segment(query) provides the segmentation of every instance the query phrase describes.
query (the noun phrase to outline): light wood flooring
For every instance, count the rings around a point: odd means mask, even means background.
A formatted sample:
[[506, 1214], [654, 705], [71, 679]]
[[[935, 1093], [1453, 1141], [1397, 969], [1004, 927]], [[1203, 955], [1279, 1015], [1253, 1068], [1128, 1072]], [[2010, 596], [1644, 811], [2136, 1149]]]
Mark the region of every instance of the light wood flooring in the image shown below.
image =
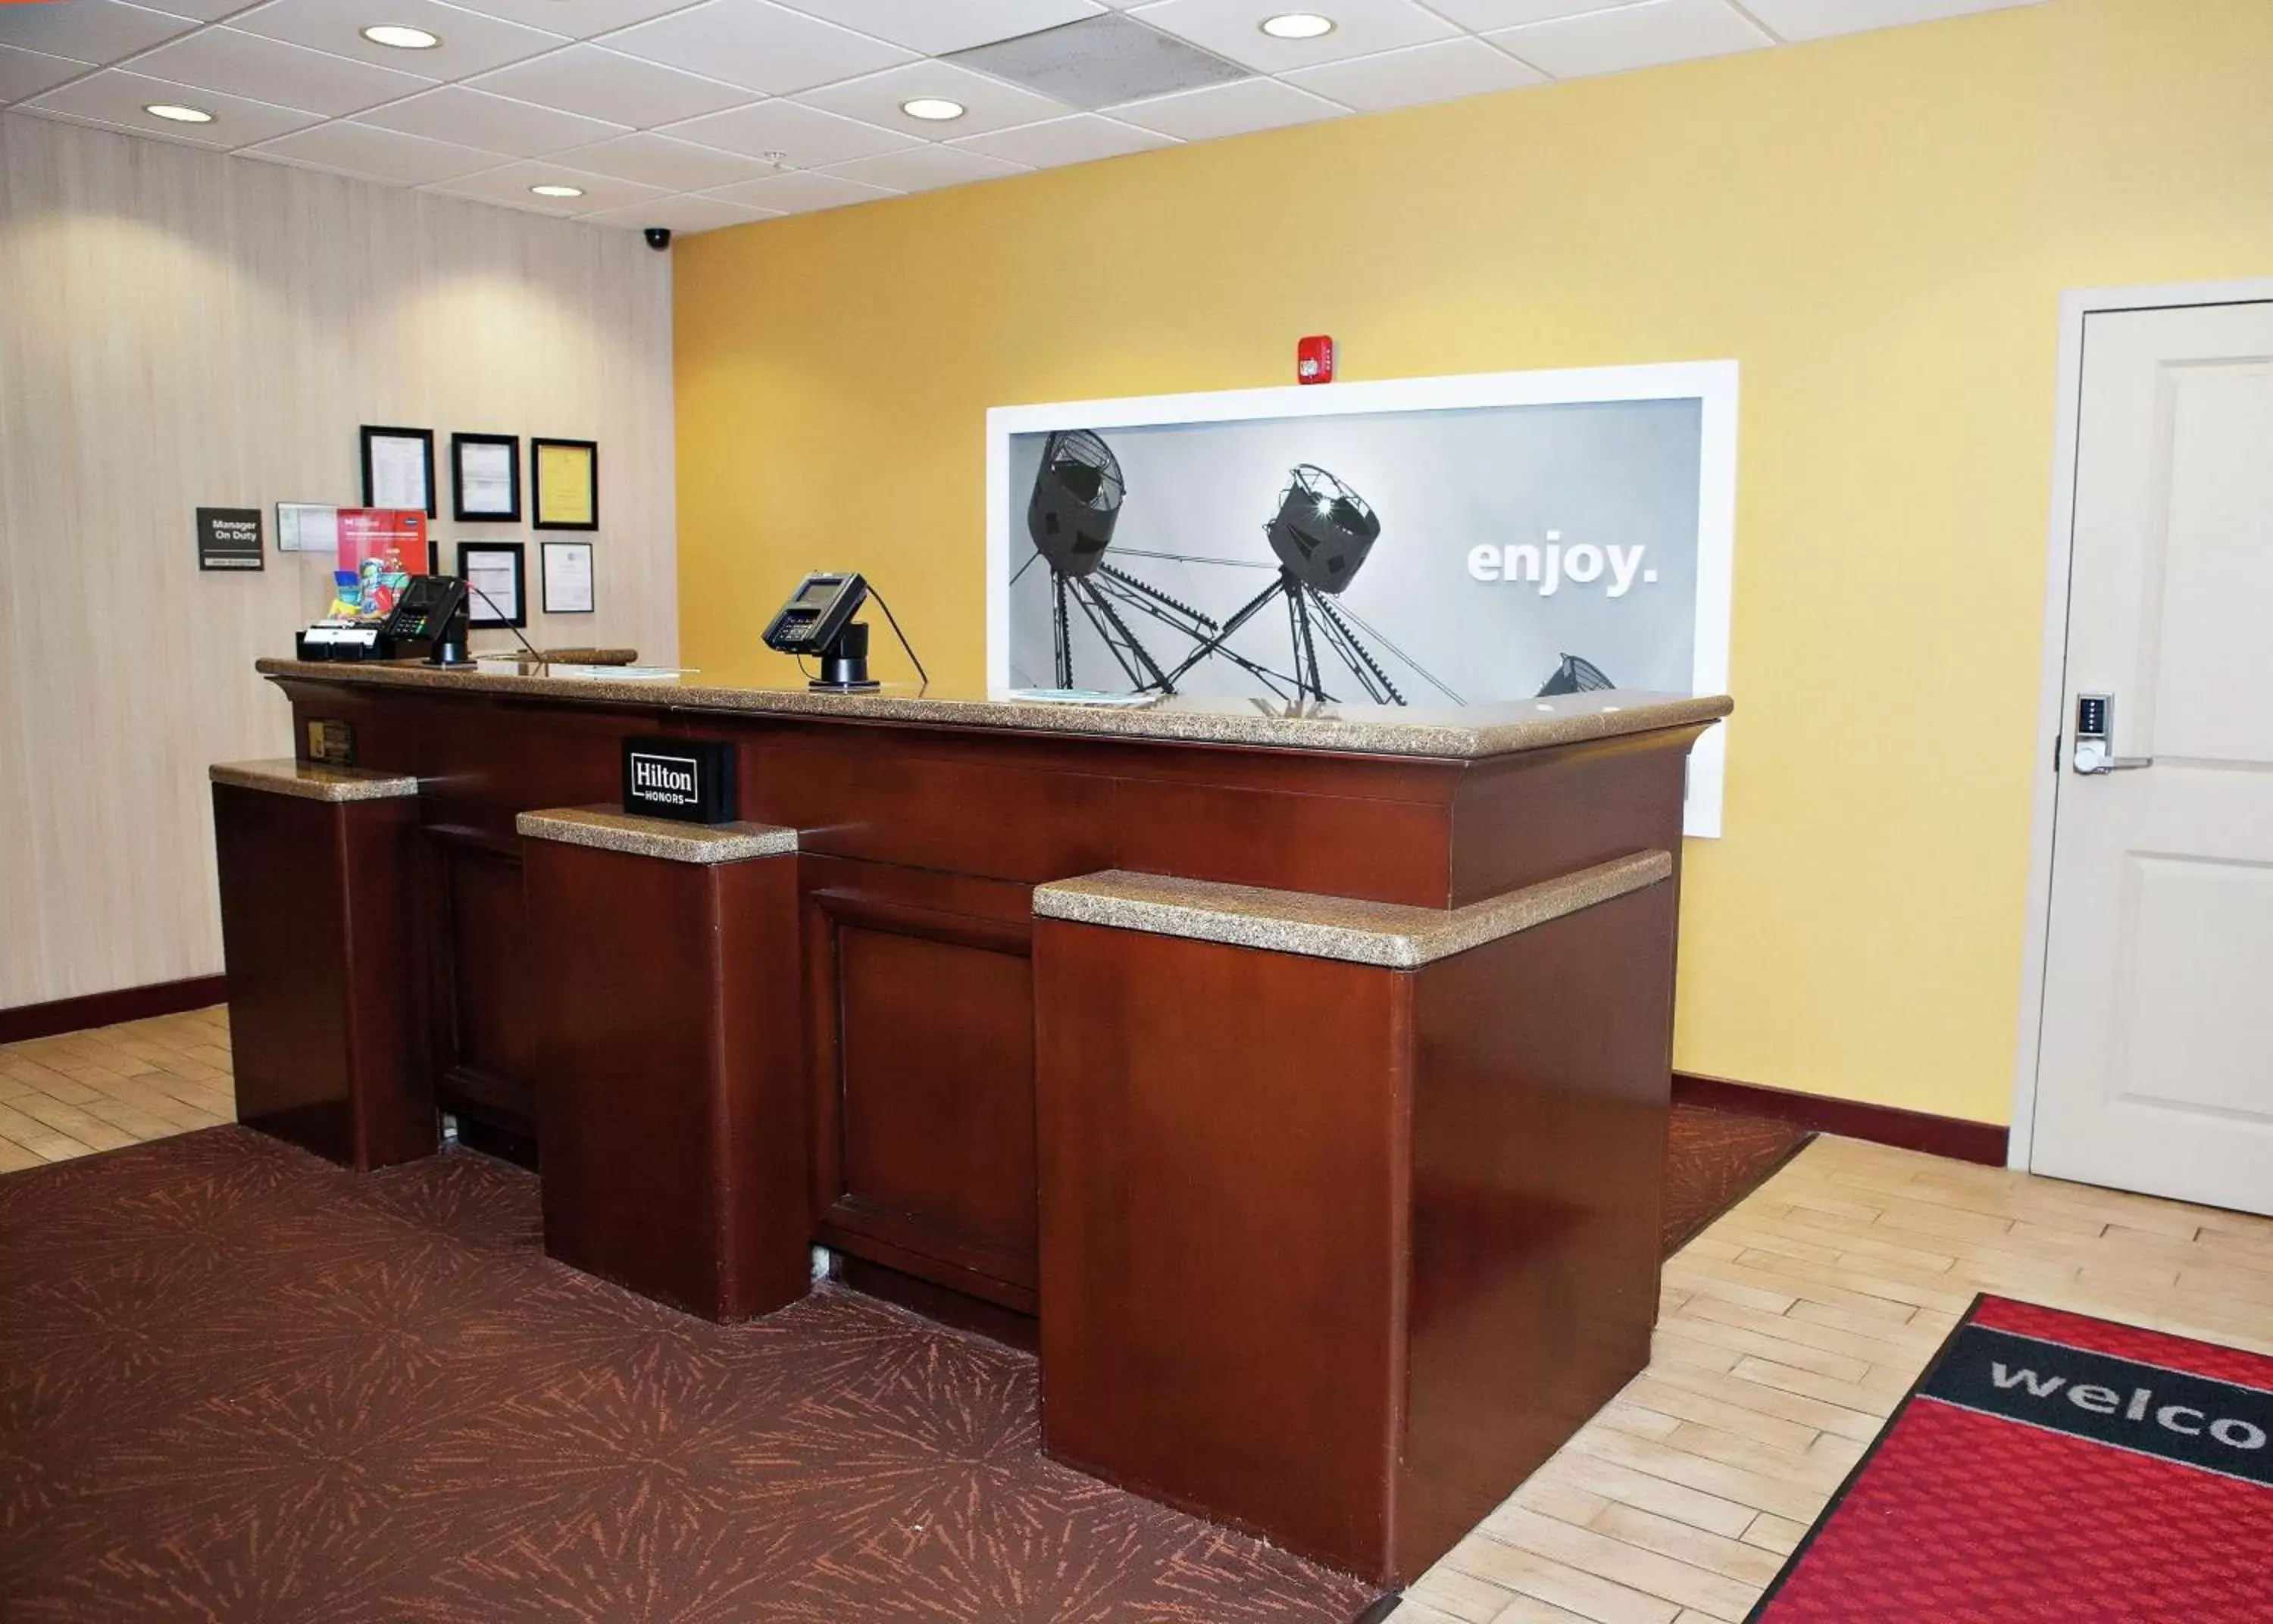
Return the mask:
[[[1652, 1365], [1562, 1452], [1413, 1588], [1393, 1624], [1702, 1624], [1741, 1620], [1976, 1293], [1983, 1290], [2273, 1354], [2273, 1221], [2119, 1194], [1824, 1136], [1669, 1261]], [[230, 1119], [227, 1012], [218, 1008], [0, 1047], [0, 1172]]]
[[229, 1031], [225, 1006], [0, 1046], [0, 1174], [234, 1120]]

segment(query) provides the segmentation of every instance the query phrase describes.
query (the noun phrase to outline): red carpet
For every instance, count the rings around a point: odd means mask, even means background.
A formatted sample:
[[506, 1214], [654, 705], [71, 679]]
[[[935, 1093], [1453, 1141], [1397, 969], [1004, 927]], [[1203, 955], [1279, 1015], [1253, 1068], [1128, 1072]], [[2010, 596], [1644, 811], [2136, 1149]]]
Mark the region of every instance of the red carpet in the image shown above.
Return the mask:
[[1980, 1298], [1752, 1615], [1757, 1624], [1916, 1624], [1923, 1620], [2156, 1621], [2159, 1624], [2261, 1624], [2273, 1617], [2273, 1358], [1992, 1297]]

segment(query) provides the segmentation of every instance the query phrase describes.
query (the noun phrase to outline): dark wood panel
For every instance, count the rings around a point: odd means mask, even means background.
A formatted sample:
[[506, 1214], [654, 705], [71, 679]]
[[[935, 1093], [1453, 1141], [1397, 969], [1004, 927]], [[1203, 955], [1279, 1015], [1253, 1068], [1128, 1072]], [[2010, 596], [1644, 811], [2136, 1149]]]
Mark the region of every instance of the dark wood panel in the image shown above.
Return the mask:
[[487, 1119], [512, 1134], [535, 1135], [538, 1117], [533, 1046], [541, 1020], [529, 987], [528, 934], [519, 857], [454, 839], [438, 839], [428, 830], [432, 871], [437, 876], [428, 939], [435, 1002], [433, 1066], [438, 1094], [450, 1108]]
[[1462, 906], [1647, 849], [1672, 852], [1678, 871], [1681, 850], [1681, 802], [1688, 750], [1699, 730], [1670, 730], [1557, 750], [1521, 753], [1475, 764], [1460, 785], [1452, 820], [1450, 906]]
[[1664, 883], [1426, 967], [1418, 973], [1414, 1009], [1420, 1069], [1414, 1096], [1408, 1416], [1397, 1504], [1397, 1568], [1415, 1577], [1484, 1516], [1647, 1363], [1656, 1308], [1669, 1071], [1675, 887]]
[[1131, 779], [1118, 785], [1113, 867], [1143, 872], [1422, 906], [1443, 906], [1449, 889], [1450, 810], [1419, 801], [1377, 801], [1224, 784], [1183, 783]]
[[810, 1270], [803, 1070], [797, 993], [795, 857], [703, 867], [532, 840], [523, 856], [531, 986], [545, 1012], [536, 1049], [546, 1250], [573, 1265], [710, 1319], [736, 1320], [777, 1308], [805, 1294]]
[[400, 881], [408, 860], [416, 806], [406, 800], [334, 805], [215, 784], [213, 789], [221, 919], [229, 977], [236, 1099], [240, 1119], [353, 1167], [376, 1168], [431, 1152], [437, 1141], [433, 1096], [412, 1043], [419, 1007], [408, 902]]
[[1400, 1391], [1410, 977], [1381, 969], [1042, 919], [1036, 924], [1039, 1106], [1040, 1115], [1042, 1370], [1046, 1446], [1054, 1458], [1369, 1577], [1386, 1578], [1397, 1396]]
[[814, 1057], [816, 1224], [829, 1245], [1016, 1307], [1031, 1308], [1036, 1273], [1030, 892], [1024, 887], [841, 859], [804, 857], [808, 1029]]

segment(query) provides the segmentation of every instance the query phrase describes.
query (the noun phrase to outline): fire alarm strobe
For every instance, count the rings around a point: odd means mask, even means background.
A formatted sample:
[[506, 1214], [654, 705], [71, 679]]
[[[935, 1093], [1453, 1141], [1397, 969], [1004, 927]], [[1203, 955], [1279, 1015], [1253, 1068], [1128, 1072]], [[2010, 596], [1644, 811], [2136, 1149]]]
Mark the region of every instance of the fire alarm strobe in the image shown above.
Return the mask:
[[1299, 384], [1307, 385], [1331, 383], [1335, 376], [1335, 343], [1330, 335], [1314, 335], [1301, 339], [1298, 343], [1297, 378]]

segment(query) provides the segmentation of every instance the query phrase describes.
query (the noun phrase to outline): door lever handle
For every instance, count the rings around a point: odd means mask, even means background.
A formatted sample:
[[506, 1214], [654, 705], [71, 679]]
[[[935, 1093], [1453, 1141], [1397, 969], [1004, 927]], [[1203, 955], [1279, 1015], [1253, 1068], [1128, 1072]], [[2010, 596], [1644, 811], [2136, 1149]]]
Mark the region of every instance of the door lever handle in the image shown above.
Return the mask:
[[2151, 767], [2155, 760], [2154, 756], [2122, 757], [2111, 754], [2104, 742], [2086, 739], [2076, 745], [2073, 755], [2073, 769], [2081, 775], [2104, 775], [2114, 772], [2137, 770]]

